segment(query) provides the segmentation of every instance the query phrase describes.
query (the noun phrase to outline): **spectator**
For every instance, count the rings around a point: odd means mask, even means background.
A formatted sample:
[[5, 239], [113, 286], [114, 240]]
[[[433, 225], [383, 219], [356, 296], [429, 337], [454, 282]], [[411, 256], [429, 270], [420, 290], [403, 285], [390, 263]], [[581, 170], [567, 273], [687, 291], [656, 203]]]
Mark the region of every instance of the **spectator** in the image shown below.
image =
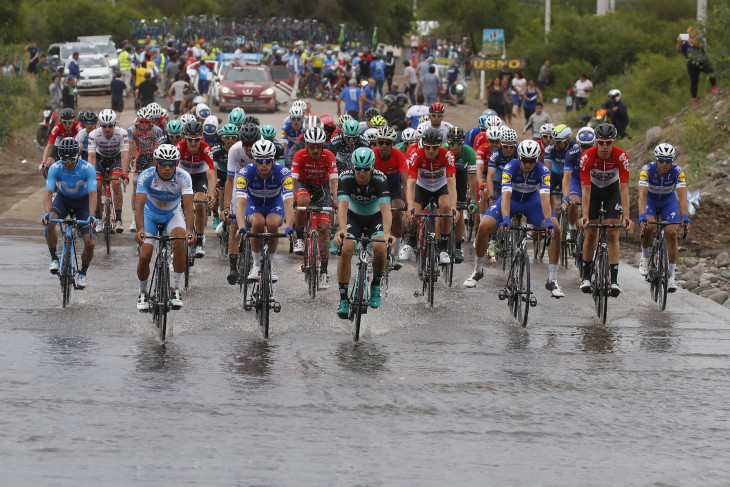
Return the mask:
[[35, 42], [31, 41], [24, 49], [29, 52], [30, 57], [27, 69], [28, 74], [35, 76], [39, 73], [39, 67], [40, 51]]
[[530, 79], [527, 84], [524, 91], [523, 101], [523, 105], [525, 120], [529, 120], [530, 116], [535, 112], [535, 108], [538, 101], [543, 103], [543, 96], [541, 90], [535, 86], [534, 80]]
[[39, 66], [39, 70], [42, 72], [48, 72], [50, 71], [50, 67], [47, 61], [47, 57], [45, 54], [40, 56]]
[[677, 38], [676, 49], [684, 55], [687, 59], [686, 65], [690, 81], [691, 103], [694, 103], [697, 96], [700, 72], [708, 74], [712, 89], [712, 93], [717, 93], [718, 91], [715, 75], [713, 77], [714, 68], [704, 49], [704, 42], [696, 38], [696, 31], [690, 27], [687, 30], [687, 40], [682, 40], [681, 36]]
[[369, 78], [367, 86], [363, 88], [361, 95], [359, 99], [359, 104], [360, 112], [358, 117], [360, 120], [364, 116], [364, 112], [370, 108], [375, 106], [375, 81], [373, 78]]
[[66, 83], [62, 89], [62, 102], [63, 108], [71, 108], [75, 110], [77, 101], [76, 96], [76, 78], [72, 75], [68, 75]]
[[122, 79], [122, 75], [121, 71], [117, 71], [114, 79], [110, 82], [111, 94], [111, 107], [115, 112], [120, 113], [124, 110], [124, 100], [125, 92], [127, 92], [127, 87]]
[[549, 84], [549, 76], [548, 69], [550, 64], [550, 60], [546, 60], [540, 69], [538, 74], [537, 85], [540, 91], [544, 93], [545, 86]]
[[197, 90], [200, 95], [202, 95], [206, 103], [208, 99], [208, 92], [210, 80], [212, 73], [211, 69], [207, 66], [205, 62], [201, 61], [196, 71], [197, 84], [198, 88]]
[[80, 78], [80, 68], [78, 62], [79, 56], [79, 52], [73, 52], [72, 57], [68, 65], [69, 76], [73, 76], [76, 78]]
[[140, 101], [140, 107], [143, 107], [155, 101], [155, 96], [159, 94], [159, 89], [149, 70], [145, 74], [145, 80], [137, 86], [135, 94]]
[[455, 93], [452, 88], [457, 82], [459, 77], [460, 71], [456, 58], [452, 58], [451, 63], [447, 71], [447, 88], [446, 92], [450, 99], [450, 103], [454, 105], [458, 103], [458, 99]]
[[418, 127], [419, 123], [420, 117], [424, 115], [429, 115], [429, 107], [425, 103], [425, 99], [422, 93], [419, 93], [416, 98], [417, 103], [408, 108], [406, 112], [406, 120], [410, 125], [414, 129]]
[[496, 112], [498, 116], [504, 119], [505, 115], [505, 111], [506, 95], [502, 88], [501, 80], [498, 76], [492, 80], [489, 87], [486, 91], [486, 97], [483, 103]]
[[2, 75], [12, 77], [14, 74], [14, 67], [10, 60], [9, 56], [5, 56], [2, 68]]
[[420, 88], [425, 100], [426, 105], [436, 102], [438, 99], [440, 84], [440, 79], [436, 72], [436, 67], [432, 64], [428, 67], [428, 72], [425, 76], [421, 78]]
[[513, 92], [512, 99], [513, 107], [517, 107], [516, 114], [518, 117], [521, 113], [524, 99], [525, 99], [525, 89], [527, 82], [523, 76], [523, 72], [519, 69], [516, 74], [511, 83]]
[[234, 52], [233, 57], [233, 63], [239, 66], [246, 66], [245, 51], [245, 44], [241, 43], [238, 49]]
[[546, 113], [543, 112], [543, 106], [542, 102], [537, 102], [535, 106], [535, 110], [528, 120], [523, 130], [523, 134], [527, 134], [530, 129], [532, 132], [532, 138], [536, 140], [540, 139], [540, 128], [547, 123], [551, 123], [550, 116]]
[[52, 77], [51, 82], [49, 86], [50, 104], [52, 108], [56, 110], [60, 110], [61, 106], [61, 101], [63, 93], [63, 86], [61, 74], [55, 72]]
[[619, 138], [627, 137], [631, 138], [629, 134], [625, 133], [629, 120], [627, 105], [621, 100], [621, 92], [617, 89], [611, 89], [608, 94], [608, 101], [603, 104], [602, 107], [607, 110], [612, 124], [616, 127]]
[[156, 55], [155, 61], [158, 74], [159, 82], [159, 86], [164, 95], [167, 89], [167, 67], [171, 64], [171, 60], [168, 53], [168, 49], [165, 45], [157, 56]]
[[337, 116], [341, 115], [341, 100], [344, 100], [345, 106], [345, 112], [355, 119], [359, 119], [359, 100], [362, 94], [361, 90], [356, 86], [357, 82], [354, 78], [350, 78], [348, 82], [348, 87], [342, 90], [337, 100]]
[[178, 73], [178, 79], [173, 83], [168, 91], [168, 104], [173, 105], [174, 115], [181, 115], [181, 104], [185, 98], [185, 94], [189, 91], [189, 86], [187, 82], [181, 78], [183, 73]]
[[376, 90], [376, 95], [379, 94], [381, 101], [383, 97], [383, 88], [385, 81], [385, 62], [381, 59], [379, 54], [375, 54], [373, 62], [371, 64], [371, 73], [376, 85], [375, 92]]
[[510, 80], [505, 76], [501, 76], [501, 87], [503, 92], [505, 96], [504, 111], [504, 118], [507, 125], [512, 125], [512, 111], [513, 107], [512, 102], [512, 96], [513, 92], [510, 84]]
[[132, 47], [130, 44], [126, 44], [124, 50], [118, 56], [120, 73], [122, 73], [122, 78], [127, 87], [127, 96], [131, 96], [131, 91], [133, 87], [132, 82], [132, 64], [134, 60], [134, 55], [132, 52]]
[[166, 65], [164, 71], [164, 85], [162, 80], [160, 84], [163, 90], [163, 94], [165, 94], [169, 91], [170, 87], [175, 80], [180, 70], [180, 67], [178, 61], [176, 53], [175, 55], [171, 56], [170, 61]]
[[395, 66], [396, 60], [394, 56], [393, 51], [390, 50], [386, 52], [385, 63], [385, 72], [386, 80], [388, 87], [388, 91], [392, 91], [393, 79], [395, 72]]
[[412, 62], [405, 61], [403, 62], [404, 70], [404, 91], [409, 97], [412, 105], [416, 103], [416, 99], [415, 97], [418, 84], [418, 78], [416, 69], [412, 66]]
[[429, 67], [433, 64], [434, 60], [434, 58], [432, 57], [428, 57], [423, 61], [419, 63], [417, 67], [419, 78], [422, 82], [424, 76], [429, 73]]
[[579, 78], [576, 82], [574, 87], [575, 91], [575, 110], [577, 111], [586, 105], [588, 97], [593, 90], [593, 86], [592, 82], [588, 79], [586, 74], [582, 73]]

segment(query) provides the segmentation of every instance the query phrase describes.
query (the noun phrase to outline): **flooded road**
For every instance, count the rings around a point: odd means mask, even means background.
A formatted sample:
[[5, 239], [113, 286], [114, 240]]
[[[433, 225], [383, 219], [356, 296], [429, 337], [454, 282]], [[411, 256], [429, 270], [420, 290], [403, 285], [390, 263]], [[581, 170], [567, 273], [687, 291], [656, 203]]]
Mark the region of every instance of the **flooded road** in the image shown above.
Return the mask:
[[533, 264], [533, 283], [538, 299], [526, 331], [514, 325], [497, 294], [504, 276], [492, 266], [477, 288], [468, 290], [459, 286], [472, 270], [470, 247], [464, 264], [456, 267], [454, 289], [437, 284], [435, 310], [426, 309], [423, 298], [415, 298], [416, 278], [413, 263], [392, 274], [391, 292], [381, 308], [364, 315], [364, 341], [353, 345], [348, 322], [336, 318], [337, 286], [309, 300], [296, 257], [286, 256], [279, 265], [281, 313], [271, 315], [271, 340], [264, 341], [253, 314], [242, 311], [238, 288], [226, 284], [227, 261], [219, 256], [213, 234], [208, 234], [207, 257], [196, 262], [183, 309], [170, 314], [172, 334], [164, 347], [157, 341], [149, 316], [136, 312], [136, 257], [129, 233], [116, 237], [110, 257], [98, 251], [88, 275], [89, 289], [74, 292], [70, 308], [61, 309], [59, 280], [47, 272], [48, 258], [40, 226], [2, 225], [0, 304], [0, 477], [5, 485], [571, 485], [726, 485], [730, 470], [721, 452], [730, 450], [730, 337], [730, 310], [682, 290], [670, 297], [666, 312], [658, 311], [637, 271], [623, 264], [619, 278], [625, 293], [609, 303], [607, 326], [598, 324], [590, 297], [580, 294], [574, 270], [559, 272], [566, 299], [554, 300], [543, 287], [547, 265]]

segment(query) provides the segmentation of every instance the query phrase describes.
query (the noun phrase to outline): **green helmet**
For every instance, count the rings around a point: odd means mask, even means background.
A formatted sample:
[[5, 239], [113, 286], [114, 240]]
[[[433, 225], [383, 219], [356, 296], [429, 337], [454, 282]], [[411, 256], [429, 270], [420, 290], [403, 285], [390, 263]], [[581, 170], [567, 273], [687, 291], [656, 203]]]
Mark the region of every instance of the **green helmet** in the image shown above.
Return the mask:
[[230, 123], [228, 123], [224, 125], [218, 130], [218, 134], [220, 137], [229, 136], [236, 136], [237, 138], [238, 133], [238, 129], [235, 124]]
[[375, 162], [375, 155], [373, 151], [369, 148], [362, 147], [355, 150], [352, 155], [351, 159], [354, 167], [357, 168], [372, 168]]
[[360, 123], [353, 119], [345, 121], [342, 127], [342, 131], [345, 136], [354, 137], [360, 135]]
[[229, 113], [228, 118], [228, 123], [238, 126], [242, 125], [245, 117], [245, 112], [241, 109], [234, 109]]
[[182, 135], [183, 127], [182, 121], [174, 119], [169, 121], [166, 126], [166, 130], [168, 134]]
[[369, 120], [371, 126], [376, 127], [381, 127], [386, 125], [387, 124], [387, 120], [381, 115], [377, 115], [372, 118]]
[[269, 124], [265, 124], [260, 127], [261, 134], [263, 138], [268, 139], [272, 139], [276, 137], [276, 129], [273, 125]]

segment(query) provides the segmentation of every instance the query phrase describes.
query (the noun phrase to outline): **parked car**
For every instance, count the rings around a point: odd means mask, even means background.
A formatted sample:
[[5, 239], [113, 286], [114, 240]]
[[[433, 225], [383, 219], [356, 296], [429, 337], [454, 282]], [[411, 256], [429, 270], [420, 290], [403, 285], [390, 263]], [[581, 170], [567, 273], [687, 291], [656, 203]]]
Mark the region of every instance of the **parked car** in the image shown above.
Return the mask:
[[118, 71], [118, 57], [116, 48], [114, 43], [112, 40], [111, 35], [106, 35], [102, 36], [81, 36], [77, 37], [77, 41], [92, 44], [102, 52], [107, 60], [108, 66]]
[[[94, 54], [90, 55], [80, 55], [78, 61], [80, 72], [80, 78], [77, 83], [76, 89], [80, 92], [102, 92], [111, 93], [110, 84], [113, 78], [113, 69], [108, 66], [107, 58], [100, 54]], [[71, 60], [70, 58], [66, 63], [64, 69], [64, 74], [68, 75], [69, 71], [68, 66]]]
[[238, 105], [247, 110], [257, 108], [263, 109], [273, 112], [277, 107], [275, 84], [268, 66], [257, 65], [237, 66], [231, 65], [226, 71], [220, 82], [219, 92], [220, 94], [219, 103], [221, 110], [230, 110]]
[[96, 46], [90, 43], [72, 42], [67, 43], [55, 43], [50, 45], [47, 51], [47, 59], [49, 64], [54, 70], [65, 66], [68, 60], [74, 52], [79, 52], [79, 55], [104, 55], [102, 51]]

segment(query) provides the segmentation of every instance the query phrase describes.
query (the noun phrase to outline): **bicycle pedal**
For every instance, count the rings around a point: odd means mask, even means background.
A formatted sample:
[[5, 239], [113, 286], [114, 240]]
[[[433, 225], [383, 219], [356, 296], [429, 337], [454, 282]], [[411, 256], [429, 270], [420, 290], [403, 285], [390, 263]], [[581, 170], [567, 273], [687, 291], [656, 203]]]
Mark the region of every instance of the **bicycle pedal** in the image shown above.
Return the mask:
[[506, 298], [507, 300], [508, 294], [507, 290], [501, 290], [498, 295], [498, 296], [500, 300], [505, 300]]
[[272, 305], [272, 308], [275, 313], [279, 313], [281, 310], [281, 305], [279, 302], [275, 301]]
[[536, 307], [537, 305], [537, 300], [534, 296], [529, 299], [529, 305], [532, 307]]

